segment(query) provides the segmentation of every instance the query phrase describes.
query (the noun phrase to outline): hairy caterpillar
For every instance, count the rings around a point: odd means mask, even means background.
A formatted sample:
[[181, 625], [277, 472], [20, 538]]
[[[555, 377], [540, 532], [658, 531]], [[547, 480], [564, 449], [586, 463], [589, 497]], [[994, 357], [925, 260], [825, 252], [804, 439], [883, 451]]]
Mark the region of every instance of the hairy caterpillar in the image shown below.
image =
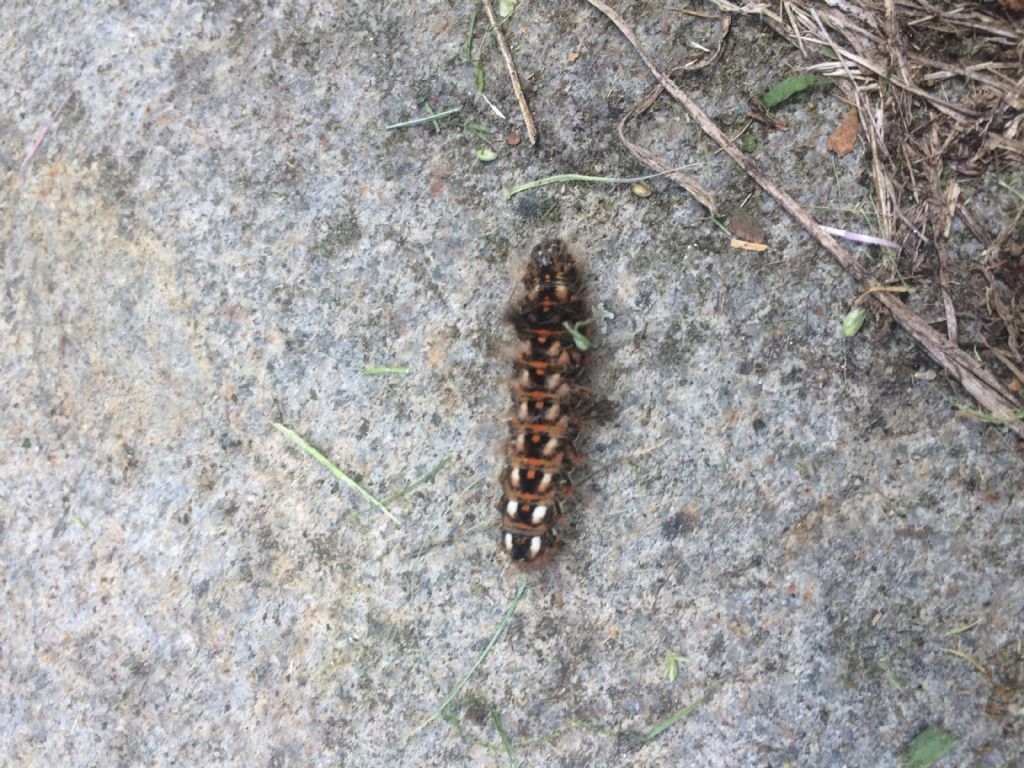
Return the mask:
[[521, 342], [514, 359], [514, 377], [511, 384], [513, 404], [506, 455], [506, 465], [501, 476], [503, 495], [500, 503], [502, 547], [514, 561], [535, 562], [552, 552], [560, 542], [557, 527], [564, 513], [564, 503], [573, 490], [569, 471], [579, 458], [573, 443], [580, 429], [576, 411], [584, 392], [577, 383], [585, 362], [585, 341], [577, 329], [590, 318], [581, 289], [581, 278], [575, 261], [562, 241], [547, 240], [534, 247], [524, 279], [525, 295], [507, 314]]

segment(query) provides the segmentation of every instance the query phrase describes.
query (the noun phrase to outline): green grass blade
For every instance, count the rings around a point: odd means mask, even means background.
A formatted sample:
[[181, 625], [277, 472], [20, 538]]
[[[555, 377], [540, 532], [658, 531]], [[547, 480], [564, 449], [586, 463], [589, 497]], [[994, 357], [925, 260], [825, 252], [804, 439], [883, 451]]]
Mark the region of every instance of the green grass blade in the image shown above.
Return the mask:
[[732, 232], [728, 229], [726, 225], [713, 216], [712, 215], [711, 220], [715, 226], [719, 228], [726, 236], [732, 238], [733, 236]]
[[499, 624], [487, 645], [473, 664], [434, 712], [411, 732], [410, 736], [414, 735], [438, 718], [458, 695], [491, 651], [500, 638], [527, 589], [527, 581], [523, 578], [517, 593], [503, 615]]
[[379, 500], [346, 474], [316, 449], [295, 432], [279, 423], [273, 422], [272, 426], [307, 454], [323, 465], [341, 482], [362, 496], [395, 523], [401, 525], [401, 521], [390, 512], [386, 505]]
[[990, 424], [1002, 426], [1008, 425], [1018, 421], [1024, 420], [1024, 409], [1012, 412], [1009, 418], [1001, 418], [990, 412], [971, 409], [964, 405], [958, 404], [954, 404], [960, 415], [970, 417]]
[[636, 734], [638, 740], [645, 743], [652, 740], [674, 725], [688, 716], [700, 706], [704, 701], [704, 696], [687, 705], [652, 727], [647, 732], [640, 734]]
[[471, 61], [472, 57], [472, 52], [475, 29], [479, 11], [479, 2], [474, 7], [471, 13], [469, 23], [467, 34], [464, 46], [464, 58], [466, 62]]
[[513, 766], [515, 765], [512, 749], [512, 745], [503, 726], [499, 713], [494, 707], [489, 707], [490, 715], [493, 723], [501, 741], [503, 747], [509, 760], [509, 764]]
[[721, 680], [711, 686], [702, 696], [653, 726], [646, 732], [625, 731], [625, 733], [643, 743], [649, 742], [694, 712], [698, 707], [707, 702], [716, 691], [724, 684]]
[[560, 174], [525, 183], [515, 187], [505, 193], [507, 199], [523, 191], [555, 183], [578, 181], [596, 183], [616, 184], [635, 183], [663, 176], [689, 168], [691, 166], [683, 166], [662, 172], [639, 177], [627, 178], [588, 176], [580, 174]]
[[409, 127], [436, 121], [436, 120], [456, 114], [461, 111], [461, 105], [444, 111], [413, 119], [385, 126], [385, 130], [390, 130]]
[[401, 490], [385, 498], [383, 502], [386, 506], [397, 500], [402, 498], [433, 478], [439, 472], [449, 464], [453, 459], [449, 456], [443, 459], [430, 469], [423, 475]]
[[1024, 194], [1023, 194], [1012, 186], [1001, 179], [997, 180], [997, 184], [1001, 187], [1005, 189], [1013, 194], [1024, 203]]

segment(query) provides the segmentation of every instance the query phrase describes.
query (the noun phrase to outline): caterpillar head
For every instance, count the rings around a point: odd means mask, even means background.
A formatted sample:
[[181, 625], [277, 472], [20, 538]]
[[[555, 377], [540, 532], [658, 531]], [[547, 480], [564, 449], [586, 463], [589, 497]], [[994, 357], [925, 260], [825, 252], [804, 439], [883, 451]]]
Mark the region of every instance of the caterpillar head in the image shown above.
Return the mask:
[[578, 280], [577, 268], [574, 258], [563, 241], [553, 239], [542, 242], [533, 249], [530, 259], [530, 264], [524, 281], [528, 287], [548, 283], [574, 286]]

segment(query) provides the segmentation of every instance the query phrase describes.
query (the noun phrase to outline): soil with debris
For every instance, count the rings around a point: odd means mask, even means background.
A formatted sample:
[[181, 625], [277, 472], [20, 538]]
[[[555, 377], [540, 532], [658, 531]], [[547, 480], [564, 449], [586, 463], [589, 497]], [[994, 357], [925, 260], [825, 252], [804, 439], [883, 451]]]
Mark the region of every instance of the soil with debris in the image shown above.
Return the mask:
[[[892, 765], [937, 733], [954, 744], [940, 765], [1008, 766], [1024, 761], [1024, 449], [1007, 428], [963, 415], [976, 406], [907, 336], [872, 312], [860, 334], [844, 339], [839, 324], [862, 289], [665, 98], [629, 126], [631, 139], [695, 175], [748, 232], [763, 232], [768, 251], [743, 251], [676, 185], [650, 178], [647, 199], [623, 185], [552, 184], [506, 198], [513, 185], [564, 172], [630, 178], [648, 173], [619, 142], [614, 127], [653, 84], [631, 46], [586, 2], [521, 2], [505, 29], [538, 127], [539, 145], [529, 146], [499, 51], [480, 12], [469, 61], [465, 52], [473, 3], [428, 2], [406, 10], [363, 1], [343, 4], [0, 5], [7, 77], [0, 81], [0, 273], [3, 278], [0, 475], [0, 753], [15, 765], [737, 765]], [[587, 387], [616, 405], [616, 417], [587, 423], [564, 551], [545, 569], [521, 573], [497, 549], [497, 504], [512, 330], [502, 319], [531, 247], [550, 235], [566, 238], [585, 262], [591, 299], [611, 313], [591, 355]], [[748, 120], [751, 100], [805, 65], [799, 53], [757, 19], [738, 16], [716, 64], [679, 81], [704, 109], [826, 225], [878, 235], [865, 144], [838, 158], [825, 145], [848, 111], [835, 86], [818, 85], [772, 110], [787, 130]], [[650, 53], [667, 68], [715, 48], [717, 21], [629, 2], [619, 6]], [[981, 227], [995, 234], [1020, 209], [1021, 167], [960, 181]], [[388, 499], [448, 459], [434, 476], [388, 504], [399, 526], [272, 429], [277, 421], [297, 431], [376, 497]], [[951, 224], [953, 262], [981, 251], [965, 225]], [[458, 115], [391, 131], [384, 127], [458, 105]], [[522, 583], [528, 587], [495, 645], [487, 645]], [[473, 58], [481, 53], [485, 101], [476, 88]], [[884, 250], [859, 247], [865, 263], [883, 264]], [[408, 367], [406, 373], [366, 374], [370, 366]]]

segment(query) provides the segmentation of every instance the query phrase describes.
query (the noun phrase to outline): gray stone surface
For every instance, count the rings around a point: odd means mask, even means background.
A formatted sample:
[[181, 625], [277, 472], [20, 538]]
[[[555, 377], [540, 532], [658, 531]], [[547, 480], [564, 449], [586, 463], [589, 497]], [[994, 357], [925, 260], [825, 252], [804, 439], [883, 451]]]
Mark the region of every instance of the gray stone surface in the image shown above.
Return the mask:
[[[925, 725], [940, 725], [959, 740], [944, 765], [1020, 765], [1024, 602], [1024, 456], [1005, 431], [956, 416], [950, 404], [964, 398], [901, 334], [843, 340], [837, 325], [858, 288], [667, 102], [642, 119], [632, 135], [695, 170], [728, 209], [744, 203], [771, 239], [767, 255], [735, 251], [698, 205], [660, 179], [645, 201], [616, 186], [547, 187], [506, 201], [504, 189], [555, 172], [643, 174], [614, 136], [614, 124], [651, 82], [624, 41], [583, 2], [522, 3], [510, 33], [542, 137], [538, 149], [504, 143], [519, 119], [494, 45], [486, 53], [486, 93], [512, 120], [502, 123], [476, 94], [463, 50], [471, 3], [175, 3], [0, 5], [4, 74], [0, 81], [0, 223], [3, 351], [0, 355], [0, 766], [256, 765], [889, 766]], [[412, 734], [476, 660], [522, 579], [496, 550], [496, 501], [510, 333], [501, 316], [531, 245], [560, 233], [586, 258], [593, 296], [615, 314], [592, 361], [590, 387], [620, 406], [616, 420], [589, 426], [582, 448], [590, 460], [563, 554], [546, 570], [525, 575], [530, 587], [504, 635], [444, 719]], [[790, 132], [754, 127], [758, 156], [828, 224], [871, 230], [860, 150], [837, 162], [823, 148], [844, 107], [825, 89], [783, 108]], [[733, 133], [744, 125], [745, 100], [800, 65], [767, 31], [740, 20], [720, 65], [686, 82], [707, 110]], [[714, 38], [711, 24], [645, 4], [618, 4], [663, 63], [680, 61]], [[438, 476], [393, 506], [401, 528], [347, 490], [270, 428], [273, 420], [292, 426], [382, 497], [452, 457]], [[38, 129], [67, 93], [72, 98], [23, 179], [17, 171]], [[461, 103], [460, 118], [388, 133], [382, 126], [422, 114]], [[625, 732], [644, 730], [708, 694], [689, 716], [645, 744]], [[408, 376], [365, 376], [365, 365], [408, 365]], [[663, 673], [668, 654], [687, 656], [673, 683]], [[489, 139], [460, 128], [468, 120], [498, 129]], [[484, 166], [473, 151], [489, 144], [499, 159]], [[491, 712], [512, 742], [506, 755]]]

